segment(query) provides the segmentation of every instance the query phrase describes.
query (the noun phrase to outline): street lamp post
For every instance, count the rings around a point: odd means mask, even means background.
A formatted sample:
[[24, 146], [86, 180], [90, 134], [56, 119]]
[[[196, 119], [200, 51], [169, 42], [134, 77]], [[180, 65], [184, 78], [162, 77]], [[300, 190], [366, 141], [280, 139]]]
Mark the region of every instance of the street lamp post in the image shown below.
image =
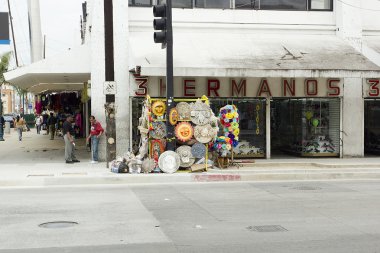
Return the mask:
[[3, 139], [4, 133], [4, 124], [5, 122], [3, 120], [3, 112], [2, 95], [2, 83], [0, 86], [0, 141], [4, 141], [4, 137]]

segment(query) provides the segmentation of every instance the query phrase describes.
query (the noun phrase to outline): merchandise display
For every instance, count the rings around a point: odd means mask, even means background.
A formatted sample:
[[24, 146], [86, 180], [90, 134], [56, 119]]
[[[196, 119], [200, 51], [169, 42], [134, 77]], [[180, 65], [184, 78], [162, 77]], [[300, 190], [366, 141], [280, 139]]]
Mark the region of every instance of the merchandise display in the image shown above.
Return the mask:
[[190, 114], [191, 121], [195, 124], [199, 126], [203, 126], [204, 125], [209, 124], [212, 114], [212, 112], [209, 106], [205, 103], [198, 99], [195, 103], [191, 103], [190, 106], [191, 111]]
[[172, 173], [176, 172], [179, 168], [181, 163], [180, 157], [176, 152], [172, 151], [165, 151], [164, 153], [160, 155], [158, 162], [159, 167], [163, 172], [168, 173]]
[[163, 139], [166, 135], [166, 126], [164, 122], [157, 121], [150, 123], [152, 124], [152, 128], [149, 132], [150, 136], [155, 139]]
[[176, 153], [179, 155], [180, 159], [180, 167], [184, 167], [185, 168], [189, 167], [194, 164], [195, 160], [195, 156], [194, 158], [191, 151], [191, 147], [186, 145], [183, 145], [178, 148], [177, 147]]
[[163, 101], [157, 100], [159, 101], [155, 101], [152, 106], [152, 113], [156, 116], [160, 117], [164, 115], [166, 111], [166, 105]]
[[185, 142], [189, 140], [193, 137], [194, 132], [193, 128], [191, 124], [187, 122], [180, 122], [175, 128], [175, 134], [179, 141]]
[[204, 144], [198, 142], [196, 143], [191, 147], [191, 151], [192, 155], [196, 158], [202, 158], [206, 156], [206, 148]]
[[170, 124], [174, 126], [175, 125], [177, 124], [178, 120], [178, 112], [176, 108], [172, 108], [170, 111], [169, 116], [169, 120]]
[[214, 144], [214, 149], [218, 151], [221, 156], [226, 156], [232, 149], [238, 145], [239, 135], [240, 131], [239, 126], [239, 115], [237, 107], [234, 105], [226, 105], [220, 109], [219, 118], [222, 128], [223, 132], [223, 136], [218, 136]]
[[213, 127], [209, 124], [205, 125], [197, 125], [194, 130], [194, 136], [195, 138], [198, 142], [206, 144], [210, 142], [216, 137], [217, 133]]
[[182, 121], [186, 121], [190, 120], [190, 116], [191, 110], [189, 103], [185, 102], [179, 102], [176, 107], [176, 108], [178, 112], [178, 120]]

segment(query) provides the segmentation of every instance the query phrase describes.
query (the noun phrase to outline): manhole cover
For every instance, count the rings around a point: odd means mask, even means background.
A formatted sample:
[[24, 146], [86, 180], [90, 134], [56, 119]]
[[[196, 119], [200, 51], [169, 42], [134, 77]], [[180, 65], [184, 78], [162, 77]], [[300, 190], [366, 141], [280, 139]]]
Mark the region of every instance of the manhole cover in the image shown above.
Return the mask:
[[48, 222], [40, 224], [39, 227], [46, 228], [54, 228], [52, 229], [59, 228], [65, 228], [74, 226], [79, 224], [77, 222], [67, 221], [55, 221], [53, 222]]
[[258, 232], [282, 232], [289, 231], [283, 227], [279, 225], [264, 225], [262, 226], [251, 226], [247, 227], [248, 230]]
[[300, 186], [296, 187], [292, 188], [292, 189], [306, 191], [319, 190], [323, 189], [321, 187], [305, 186]]

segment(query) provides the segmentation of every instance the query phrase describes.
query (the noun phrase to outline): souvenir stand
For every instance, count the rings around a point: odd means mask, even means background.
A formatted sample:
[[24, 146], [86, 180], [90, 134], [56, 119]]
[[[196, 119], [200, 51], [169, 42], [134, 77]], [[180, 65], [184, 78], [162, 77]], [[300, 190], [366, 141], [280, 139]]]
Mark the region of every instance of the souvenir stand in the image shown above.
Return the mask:
[[[208, 99], [206, 96], [196, 99], [173, 99], [177, 106], [171, 109], [169, 115], [166, 115], [166, 99], [158, 98], [151, 98], [148, 96], [146, 102], [146, 109], [148, 120], [148, 134], [147, 138], [148, 142], [147, 162], [143, 161], [143, 172], [160, 171], [168, 173], [173, 173], [177, 171], [179, 167], [185, 168], [189, 168], [196, 164], [203, 164], [206, 171], [208, 167], [208, 153], [209, 143], [214, 140], [219, 130], [217, 120], [209, 105]], [[166, 147], [166, 119], [175, 129], [175, 136], [177, 143], [176, 151], [165, 151]], [[144, 162], [146, 163], [149, 168], [144, 169]]]

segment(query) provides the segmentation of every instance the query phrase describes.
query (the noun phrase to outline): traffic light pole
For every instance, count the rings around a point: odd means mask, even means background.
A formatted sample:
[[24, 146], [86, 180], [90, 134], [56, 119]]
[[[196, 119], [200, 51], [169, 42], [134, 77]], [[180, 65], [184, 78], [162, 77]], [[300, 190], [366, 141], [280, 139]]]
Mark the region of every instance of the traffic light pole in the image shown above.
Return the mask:
[[167, 139], [166, 149], [174, 151], [176, 142], [174, 136], [174, 126], [170, 125], [169, 118], [170, 110], [175, 107], [174, 101], [173, 76], [173, 41], [172, 20], [172, 0], [166, 0], [166, 16], [167, 20], [166, 25], [166, 40], [167, 44], [166, 53], [166, 90], [167, 108], [166, 117]]

